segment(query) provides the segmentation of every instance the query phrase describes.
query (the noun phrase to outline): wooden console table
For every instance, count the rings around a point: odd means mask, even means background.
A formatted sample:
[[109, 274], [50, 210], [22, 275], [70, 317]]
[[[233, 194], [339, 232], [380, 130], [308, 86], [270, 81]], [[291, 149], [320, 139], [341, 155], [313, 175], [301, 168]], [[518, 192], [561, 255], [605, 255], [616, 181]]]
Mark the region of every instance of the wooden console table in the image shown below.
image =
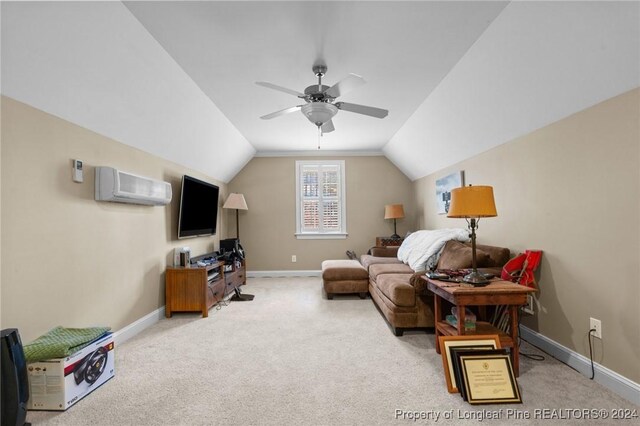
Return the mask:
[[[515, 375], [519, 375], [518, 313], [518, 308], [527, 303], [527, 294], [536, 290], [524, 286], [501, 280], [495, 280], [483, 287], [463, 287], [458, 284], [428, 279], [425, 275], [421, 278], [426, 280], [428, 289], [435, 295], [434, 302], [434, 312], [436, 324], [436, 352], [440, 354], [439, 335], [488, 335], [495, 334], [499, 336], [501, 347], [509, 347]], [[483, 321], [476, 321], [476, 330], [470, 331], [464, 329], [466, 306], [497, 306], [507, 304], [510, 318], [510, 332], [509, 335], [487, 322]], [[442, 304], [443, 299], [458, 307], [457, 329], [443, 319]]]

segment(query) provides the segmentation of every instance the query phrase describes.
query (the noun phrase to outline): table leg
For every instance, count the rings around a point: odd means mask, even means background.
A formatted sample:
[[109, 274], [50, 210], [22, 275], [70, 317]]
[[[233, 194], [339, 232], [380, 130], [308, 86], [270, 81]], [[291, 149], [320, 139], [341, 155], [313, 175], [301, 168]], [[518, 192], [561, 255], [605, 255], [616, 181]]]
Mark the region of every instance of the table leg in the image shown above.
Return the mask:
[[511, 337], [513, 341], [513, 346], [511, 351], [511, 355], [515, 377], [519, 377], [519, 354], [518, 331], [518, 305], [510, 305], [511, 333]]
[[465, 305], [457, 305], [457, 331], [459, 336], [465, 335], [465, 323], [466, 319], [465, 315], [466, 307]]
[[441, 352], [439, 344], [439, 337], [441, 334], [438, 327], [438, 322], [441, 321], [441, 297], [437, 295], [434, 295], [434, 308], [435, 330], [435, 343], [436, 353], [440, 354]]

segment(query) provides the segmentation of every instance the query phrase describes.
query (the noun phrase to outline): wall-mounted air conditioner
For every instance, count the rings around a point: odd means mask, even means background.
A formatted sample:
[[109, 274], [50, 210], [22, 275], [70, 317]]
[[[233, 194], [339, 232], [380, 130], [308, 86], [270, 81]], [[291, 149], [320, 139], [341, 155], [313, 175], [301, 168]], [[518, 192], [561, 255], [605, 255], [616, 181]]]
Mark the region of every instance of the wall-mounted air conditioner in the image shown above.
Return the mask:
[[166, 205], [172, 200], [172, 189], [170, 184], [166, 182], [140, 176], [125, 172], [109, 167], [96, 167], [95, 182], [95, 199], [98, 201], [106, 201], [127, 203], [149, 205]]

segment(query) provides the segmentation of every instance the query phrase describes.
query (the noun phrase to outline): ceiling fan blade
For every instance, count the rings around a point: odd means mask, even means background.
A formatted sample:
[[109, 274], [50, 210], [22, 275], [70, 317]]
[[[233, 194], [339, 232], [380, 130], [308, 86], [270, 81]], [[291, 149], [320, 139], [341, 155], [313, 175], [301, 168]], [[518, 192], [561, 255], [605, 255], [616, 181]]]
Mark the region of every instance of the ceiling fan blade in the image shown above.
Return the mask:
[[321, 130], [323, 134], [333, 132], [335, 129], [332, 120], [330, 120], [326, 122], [321, 126]]
[[256, 82], [257, 85], [261, 86], [275, 90], [290, 94], [295, 96], [304, 98], [304, 94], [297, 91], [280, 86], [271, 83], [265, 82]]
[[366, 82], [361, 76], [351, 73], [349, 75], [328, 89], [325, 93], [329, 96], [335, 98], [348, 92], [366, 83]]
[[371, 116], [377, 118], [385, 118], [388, 114], [388, 110], [367, 106], [350, 103], [338, 102], [334, 104], [338, 109], [361, 114]]
[[266, 119], [264, 120], [270, 119], [284, 115], [293, 112], [298, 111], [301, 109], [302, 105], [297, 105], [299, 106], [296, 106], [277, 111], [260, 117], [262, 119]]

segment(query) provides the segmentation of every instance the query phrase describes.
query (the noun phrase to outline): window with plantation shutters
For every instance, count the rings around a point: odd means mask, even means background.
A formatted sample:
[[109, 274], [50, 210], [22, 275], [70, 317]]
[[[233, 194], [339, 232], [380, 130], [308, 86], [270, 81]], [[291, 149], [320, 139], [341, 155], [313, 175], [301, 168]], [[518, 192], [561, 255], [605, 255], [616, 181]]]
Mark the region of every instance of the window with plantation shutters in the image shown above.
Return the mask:
[[346, 238], [345, 200], [344, 179], [344, 161], [296, 161], [296, 206], [297, 224], [296, 237], [301, 238]]

